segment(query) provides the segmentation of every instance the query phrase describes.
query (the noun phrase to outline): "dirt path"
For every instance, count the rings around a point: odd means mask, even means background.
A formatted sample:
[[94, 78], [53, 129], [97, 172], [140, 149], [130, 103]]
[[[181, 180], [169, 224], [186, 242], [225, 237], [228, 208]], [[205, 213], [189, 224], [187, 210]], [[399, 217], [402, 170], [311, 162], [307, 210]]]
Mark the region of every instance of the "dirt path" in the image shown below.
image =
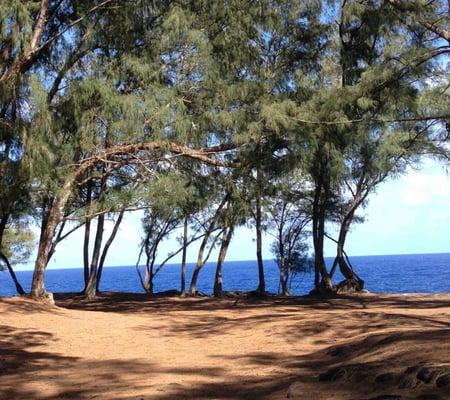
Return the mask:
[[[450, 399], [450, 386], [446, 384], [445, 373], [450, 377], [450, 295], [432, 296], [366, 296], [336, 300], [274, 299], [261, 301], [163, 298], [150, 299], [139, 295], [116, 295], [108, 294], [94, 302], [86, 303], [77, 298], [66, 296], [57, 300], [57, 306], [51, 307], [18, 298], [0, 299], [0, 399], [209, 399], [285, 399], [290, 386], [290, 397], [301, 399], [368, 399], [387, 394], [399, 398]], [[428, 383], [417, 377], [425, 367], [435, 374]]]

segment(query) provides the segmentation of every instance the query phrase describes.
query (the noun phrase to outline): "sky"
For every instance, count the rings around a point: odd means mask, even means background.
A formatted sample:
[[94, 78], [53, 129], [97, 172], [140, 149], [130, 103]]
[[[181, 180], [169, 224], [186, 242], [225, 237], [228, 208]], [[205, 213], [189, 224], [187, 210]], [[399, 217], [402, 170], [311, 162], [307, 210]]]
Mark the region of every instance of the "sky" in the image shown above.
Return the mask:
[[[418, 170], [411, 170], [404, 176], [384, 183], [369, 198], [369, 205], [359, 213], [365, 217], [365, 222], [354, 226], [347, 239], [346, 250], [350, 256], [363, 255], [410, 254], [423, 253], [441, 253], [450, 252], [450, 174], [443, 165], [431, 160], [426, 160]], [[115, 240], [109, 251], [105, 265], [110, 266], [136, 265], [141, 237], [141, 214], [137, 212], [126, 215]], [[83, 266], [82, 255], [83, 230], [81, 229], [59, 244], [55, 254], [49, 264], [49, 268], [75, 268]], [[234, 261], [255, 259], [255, 251], [254, 232], [247, 228], [239, 228], [231, 242], [226, 260]], [[180, 245], [173, 239], [163, 243], [159, 256], [160, 260]], [[270, 249], [271, 237], [265, 234], [263, 242], [263, 258], [273, 259]], [[332, 257], [335, 253], [335, 244], [328, 239], [325, 244], [325, 255]], [[198, 246], [193, 245], [188, 251], [188, 262], [195, 262]], [[17, 266], [17, 270], [32, 269], [35, 253], [27, 265]], [[217, 258], [217, 250], [211, 255], [210, 262]], [[106, 235], [110, 232], [111, 224], [108, 224]], [[173, 262], [179, 262], [181, 257], [173, 258]]]

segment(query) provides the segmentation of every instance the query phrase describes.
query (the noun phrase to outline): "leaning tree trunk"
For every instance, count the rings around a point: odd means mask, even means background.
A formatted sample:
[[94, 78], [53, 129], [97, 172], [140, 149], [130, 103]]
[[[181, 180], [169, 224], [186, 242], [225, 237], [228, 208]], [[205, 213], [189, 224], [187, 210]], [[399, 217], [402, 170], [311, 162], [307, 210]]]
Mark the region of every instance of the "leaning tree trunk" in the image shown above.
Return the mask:
[[338, 283], [336, 287], [338, 292], [359, 291], [364, 290], [364, 282], [355, 272], [351, 266], [344, 250], [344, 247], [347, 235], [357, 207], [361, 204], [362, 200], [358, 197], [353, 203], [349, 211], [342, 221], [337, 242], [337, 252], [330, 275], [333, 275], [337, 266], [338, 266], [341, 273], [345, 279], [341, 282]]
[[25, 293], [24, 289], [23, 288], [19, 282], [13, 269], [7, 257], [1, 250], [3, 241], [3, 237], [9, 217], [9, 216], [10, 215], [6, 214], [0, 219], [0, 258], [3, 259], [3, 260], [14, 283], [17, 291], [19, 295], [24, 295]]
[[229, 194], [227, 194], [219, 205], [208, 227], [199, 249], [197, 260], [193, 273], [190, 284], [189, 293], [191, 295], [195, 295], [197, 291], [197, 285], [198, 279], [200, 272], [204, 265], [204, 253], [210, 237], [215, 227], [221, 211], [229, 198]]
[[223, 282], [222, 271], [223, 265], [227, 252], [233, 233], [233, 228], [232, 226], [225, 230], [224, 228], [223, 239], [219, 253], [218, 261], [217, 263], [214, 284], [214, 297], [221, 297], [223, 293]]
[[39, 243], [37, 256], [33, 275], [31, 291], [31, 296], [36, 299], [46, 298], [49, 294], [46, 290], [44, 281], [45, 271], [50, 252], [52, 248], [52, 241], [57, 227], [63, 218], [63, 210], [71, 194], [71, 187], [75, 178], [75, 175], [70, 175], [64, 183], [59, 193], [55, 198], [49, 210], [48, 217], [45, 226], [42, 231]]
[[187, 254], [188, 238], [188, 214], [186, 213], [184, 217], [183, 241], [182, 259], [181, 270], [181, 287], [180, 294], [183, 298], [186, 294], [186, 258]]
[[13, 269], [8, 259], [5, 254], [1, 251], [0, 252], [0, 257], [5, 263], [7, 267], [9, 273], [15, 285], [17, 293], [20, 295], [24, 295], [26, 294], [23, 288], [19, 282]]
[[98, 275], [96, 287], [96, 291], [99, 292], [99, 288], [101, 280], [104, 264], [109, 249], [115, 238], [123, 218], [124, 213], [123, 209], [119, 214], [119, 215], [114, 225], [113, 230], [104, 247], [100, 258], [98, 270]]
[[257, 172], [257, 176], [256, 211], [255, 219], [256, 225], [256, 251], [258, 267], [258, 274], [259, 282], [257, 290], [258, 293], [263, 294], [265, 293], [265, 283], [264, 268], [262, 254], [262, 206], [261, 201], [262, 193], [262, 178], [260, 169], [258, 167]]
[[98, 216], [97, 228], [92, 257], [90, 269], [90, 274], [88, 283], [84, 291], [84, 295], [89, 299], [95, 298], [98, 279], [98, 269], [100, 253], [103, 238], [104, 226], [105, 215], [103, 214]]
[[[37, 299], [48, 297], [44, 282], [45, 270], [52, 246], [52, 242], [58, 224], [62, 221], [64, 208], [72, 192], [72, 186], [76, 180], [84, 174], [97, 163], [98, 159], [97, 154], [83, 161], [77, 168], [77, 169], [68, 175], [53, 201], [50, 208], [47, 222], [40, 238], [33, 276], [31, 293], [32, 297]], [[225, 164], [218, 160], [210, 158], [210, 152], [206, 149], [195, 150], [172, 143], [168, 143], [168, 151], [210, 164], [224, 166]], [[141, 143], [129, 145], [119, 145], [102, 153], [102, 159], [119, 154], [130, 153], [134, 154], [138, 151], [152, 151], [161, 149], [161, 143], [151, 142], [149, 143]], [[212, 152], [223, 151], [233, 149], [237, 146], [233, 145], [227, 145], [215, 146], [208, 149]]]

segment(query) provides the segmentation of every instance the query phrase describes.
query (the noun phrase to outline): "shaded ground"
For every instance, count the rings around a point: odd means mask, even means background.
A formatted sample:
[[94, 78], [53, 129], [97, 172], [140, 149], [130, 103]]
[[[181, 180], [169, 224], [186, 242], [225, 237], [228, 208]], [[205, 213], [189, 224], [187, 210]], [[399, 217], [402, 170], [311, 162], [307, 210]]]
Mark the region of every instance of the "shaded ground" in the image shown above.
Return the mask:
[[48, 306], [17, 298], [0, 298], [0, 400], [25, 399], [165, 399], [279, 399], [289, 397], [296, 399], [450, 399], [450, 295], [429, 296], [409, 295], [381, 296], [367, 295], [324, 300], [296, 298], [289, 299], [217, 300], [208, 298], [180, 299], [173, 297], [149, 298], [144, 295], [104, 294], [97, 301], [87, 302], [73, 295], [56, 296], [56, 306]]

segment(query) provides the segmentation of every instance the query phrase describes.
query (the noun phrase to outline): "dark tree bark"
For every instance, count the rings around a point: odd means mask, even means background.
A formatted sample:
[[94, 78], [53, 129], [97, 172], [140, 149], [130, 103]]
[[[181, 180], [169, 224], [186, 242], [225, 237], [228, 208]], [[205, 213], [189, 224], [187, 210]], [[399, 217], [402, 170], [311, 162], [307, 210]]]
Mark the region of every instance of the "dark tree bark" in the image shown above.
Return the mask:
[[115, 238], [123, 218], [124, 213], [123, 209], [119, 214], [117, 219], [115, 223], [111, 234], [104, 246], [100, 259], [99, 263], [97, 283], [96, 286], [96, 291], [99, 292], [99, 288], [101, 280], [102, 273], [107, 254], [111, 245], [113, 242]]
[[265, 283], [264, 268], [262, 254], [262, 203], [261, 205], [262, 197], [262, 177], [260, 169], [258, 167], [257, 171], [256, 186], [256, 211], [255, 215], [256, 237], [256, 251], [258, 267], [258, 274], [259, 282], [257, 292], [261, 294], [265, 293]]
[[9, 273], [15, 285], [17, 293], [20, 295], [24, 295], [26, 294], [23, 288], [19, 282], [15, 273], [8, 259], [5, 254], [1, 251], [0, 252], [0, 258], [3, 260], [7, 267]]
[[145, 274], [143, 280], [143, 289], [144, 289], [146, 293], [152, 294], [153, 292], [153, 273], [154, 257], [151, 253], [155, 254], [156, 245], [154, 245], [153, 250], [152, 252], [149, 248], [149, 238], [147, 235], [144, 246], [146, 255], [146, 263]]
[[[159, 244], [162, 240], [165, 234], [161, 233], [156, 239], [150, 248], [148, 247], [149, 239], [146, 240], [147, 244], [145, 250], [147, 258], [146, 263], [146, 273], [144, 279], [144, 289], [146, 293], [153, 294], [154, 285], [153, 284], [153, 280], [155, 275], [154, 268], [156, 257], [157, 251]], [[167, 223], [166, 227], [169, 225]], [[164, 232], [165, 228], [163, 231]]]
[[89, 299], [95, 298], [96, 294], [96, 290], [98, 278], [98, 270], [99, 260], [104, 230], [104, 225], [105, 215], [101, 213], [98, 217], [96, 234], [90, 268], [90, 274], [88, 283], [84, 291], [85, 296]]
[[[90, 237], [91, 223], [91, 219], [89, 216], [85, 218], [85, 224], [84, 239], [83, 250], [84, 272], [84, 283], [86, 288], [88, 284], [90, 272], [89, 263], [89, 251]], [[90, 213], [92, 200], [92, 183], [90, 180], [87, 185], [87, 195], [86, 202], [88, 213]]]
[[186, 258], [187, 254], [188, 238], [188, 215], [186, 212], [184, 217], [183, 236], [183, 247], [182, 254], [181, 275], [181, 288], [180, 293], [183, 298], [186, 294]]
[[4, 232], [6, 228], [9, 218], [9, 214], [4, 214], [0, 219], [0, 246], [1, 246], [3, 242], [3, 238]]
[[221, 297], [223, 294], [223, 282], [222, 271], [223, 265], [228, 249], [233, 233], [233, 226], [225, 227], [223, 234], [223, 238], [220, 250], [217, 264], [216, 268], [214, 284], [214, 297]]
[[278, 223], [278, 243], [279, 261], [280, 283], [281, 293], [285, 296], [289, 295], [287, 286], [288, 280], [286, 266], [285, 247], [284, 238], [285, 216], [286, 205], [284, 204]]
[[341, 226], [337, 246], [337, 254], [336, 259], [341, 273], [344, 277], [345, 281], [338, 284], [338, 291], [345, 287], [349, 290], [354, 290], [361, 291], [364, 287], [364, 282], [354, 271], [351, 267], [347, 260], [344, 249], [344, 246], [346, 238], [354, 212], [351, 212], [344, 221]]
[[282, 249], [280, 244], [279, 256], [280, 258], [279, 263], [281, 264], [279, 265], [280, 271], [280, 281], [281, 293], [284, 297], [289, 295], [288, 284], [288, 280], [289, 274], [287, 269], [286, 262], [284, 254], [284, 249]]
[[363, 184], [363, 180], [361, 180], [357, 186], [353, 196], [353, 199], [341, 223], [338, 238], [336, 242], [337, 248], [337, 253], [329, 276], [333, 277], [337, 266], [345, 279], [337, 285], [337, 291], [352, 291], [354, 290], [359, 291], [364, 289], [364, 282], [356, 273], [351, 266], [344, 249], [346, 239], [357, 208], [361, 205], [368, 195], [369, 191], [364, 189]]
[[0, 258], [3, 260], [14, 283], [17, 291], [19, 295], [25, 295], [25, 292], [23, 288], [19, 282], [13, 269], [8, 259], [5, 254], [1, 250], [4, 232], [9, 218], [9, 214], [5, 214], [0, 220]]
[[326, 208], [329, 191], [328, 185], [322, 171], [319, 171], [319, 176], [316, 178], [313, 203], [312, 218], [313, 242], [315, 256], [314, 262], [315, 268], [315, 290], [320, 292], [323, 291], [331, 291], [332, 289], [331, 279], [327, 271], [327, 270], [324, 258], [324, 246], [325, 228]]

